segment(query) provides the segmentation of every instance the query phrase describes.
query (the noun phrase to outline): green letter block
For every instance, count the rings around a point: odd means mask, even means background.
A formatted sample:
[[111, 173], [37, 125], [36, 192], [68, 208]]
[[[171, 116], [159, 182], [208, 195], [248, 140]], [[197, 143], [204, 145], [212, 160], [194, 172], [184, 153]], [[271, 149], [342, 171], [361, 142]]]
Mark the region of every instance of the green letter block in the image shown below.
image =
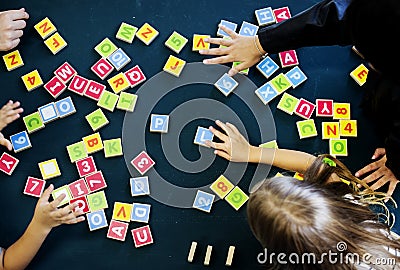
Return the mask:
[[272, 85], [277, 92], [280, 93], [284, 92], [285, 91], [291, 87], [291, 83], [283, 73], [281, 73], [271, 80], [270, 81]]
[[105, 140], [103, 141], [104, 147], [105, 158], [112, 157], [119, 156], [123, 155], [121, 139], [119, 138], [115, 139]]
[[132, 43], [136, 33], [138, 29], [137, 27], [131, 25], [124, 22], [122, 22], [120, 27], [116, 35], [116, 38], [120, 40], [124, 41], [128, 43]]
[[100, 108], [85, 116], [85, 117], [92, 129], [95, 131], [108, 124], [109, 122], [108, 120], [101, 109], [102, 108]]
[[39, 113], [40, 112], [36, 112], [34, 113], [33, 113], [24, 117], [23, 116], [23, 120], [27, 129], [28, 133], [31, 133], [44, 127], [45, 126], [43, 122]]
[[87, 195], [87, 199], [89, 207], [91, 212], [96, 211], [102, 209], [108, 208], [108, 205], [106, 197], [104, 191], [97, 191], [99, 192], [92, 193]]
[[117, 46], [114, 44], [113, 44], [111, 40], [107, 38], [106, 38], [94, 48], [103, 58], [107, 58], [110, 55], [115, 51], [117, 50]]
[[291, 115], [292, 115], [295, 110], [296, 107], [298, 102], [299, 102], [299, 99], [285, 92], [282, 96], [277, 106], [277, 108]]
[[117, 105], [117, 108], [123, 110], [130, 111], [128, 112], [133, 112], [137, 99], [137, 95], [125, 92], [121, 92], [120, 95]]
[[334, 156], [346, 156], [348, 155], [347, 146], [347, 139], [330, 139], [329, 144], [329, 150], [331, 155]]
[[181, 35], [175, 31], [174, 31], [165, 43], [165, 47], [166, 46], [172, 50], [177, 53], [179, 53], [186, 44], [188, 41], [188, 39]]
[[247, 201], [249, 197], [237, 186], [225, 197], [225, 200], [236, 210], [240, 209], [241, 206]]
[[113, 112], [116, 105], [118, 101], [119, 96], [118, 95], [111, 92], [104, 90], [97, 104], [98, 106]]
[[300, 138], [300, 139], [312, 137], [318, 135], [317, 132], [314, 120], [312, 119], [307, 119], [309, 120], [305, 120], [296, 122], [297, 127]]
[[67, 147], [67, 151], [71, 161], [73, 163], [78, 160], [84, 158], [88, 156], [86, 149], [84, 145], [83, 141], [81, 141], [68, 146]]

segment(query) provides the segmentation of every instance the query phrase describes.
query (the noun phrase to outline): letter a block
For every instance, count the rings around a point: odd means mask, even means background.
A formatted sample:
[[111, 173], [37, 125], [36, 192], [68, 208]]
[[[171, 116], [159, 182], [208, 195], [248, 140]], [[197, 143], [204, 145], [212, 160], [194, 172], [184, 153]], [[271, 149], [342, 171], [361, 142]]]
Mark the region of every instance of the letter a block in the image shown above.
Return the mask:
[[133, 229], [131, 231], [135, 246], [137, 248], [147, 245], [151, 244], [153, 243], [153, 239], [149, 225], [147, 225], [145, 226]]
[[153, 114], [151, 115], [150, 132], [155, 132], [166, 133], [168, 132], [169, 116], [167, 115], [163, 115]]
[[58, 53], [60, 51], [67, 46], [67, 43], [63, 38], [58, 32], [56, 32], [46, 40], [44, 42], [46, 45], [54, 55]]
[[239, 210], [247, 201], [249, 199], [248, 195], [244, 192], [237, 186], [225, 197], [225, 199], [235, 210]]
[[144, 151], [143, 151], [131, 161], [132, 166], [133, 166], [142, 174], [140, 175], [144, 175], [150, 168], [154, 166], [155, 163], [148, 154]]
[[205, 144], [206, 141], [212, 141], [214, 136], [214, 135], [209, 129], [202, 127], [199, 126], [197, 129], [196, 134], [194, 140], [194, 144], [197, 144], [203, 146], [208, 147], [210, 147]]
[[281, 67], [284, 68], [292, 66], [298, 65], [299, 63], [296, 52], [295, 50], [290, 50], [288, 51], [280, 52], [279, 55], [278, 53], [281, 64]]
[[133, 197], [145, 195], [150, 195], [150, 191], [148, 178], [147, 176], [143, 176], [143, 177], [130, 178], [130, 182], [131, 194]]
[[93, 212], [87, 213], [86, 218], [88, 222], [89, 230], [92, 231], [102, 228], [104, 228], [108, 226], [108, 225], [105, 213], [103, 209]]
[[335, 156], [347, 156], [348, 154], [347, 143], [347, 139], [330, 139], [329, 143], [329, 147], [330, 155]]
[[289, 8], [289, 7], [285, 6], [287, 7], [276, 8], [278, 9], [273, 9], [274, 16], [276, 20], [276, 23], [278, 23], [284, 20], [291, 18], [291, 14]]
[[111, 238], [112, 239], [121, 241], [125, 241], [126, 236], [129, 223], [128, 225], [128, 223], [115, 220], [111, 220], [108, 231], [107, 236], [107, 238]]
[[186, 63], [187, 62], [183, 60], [176, 57], [172, 55], [170, 55], [166, 63], [163, 68], [164, 71], [169, 73], [177, 77], [180, 75]]
[[120, 26], [116, 35], [116, 38], [120, 40], [124, 41], [131, 44], [132, 43], [138, 28], [132, 25], [122, 22]]
[[356, 81], [359, 86], [361, 86], [366, 83], [368, 72], [369, 70], [365, 66], [364, 64], [360, 64], [359, 66], [350, 73], [350, 76]]
[[57, 31], [57, 29], [48, 17], [45, 17], [45, 18], [35, 25], [34, 27], [38, 33], [39, 33], [43, 40], [44, 39], [45, 39], [52, 34]]
[[112, 219], [122, 221], [128, 222], [131, 220], [131, 216], [132, 210], [133, 205], [129, 203], [115, 202], [114, 205], [112, 217]]
[[1, 156], [0, 159], [0, 170], [8, 175], [11, 175], [15, 169], [19, 162], [20, 161], [16, 158], [4, 152]]
[[40, 198], [39, 197], [41, 196], [45, 186], [45, 180], [40, 179], [29, 176], [25, 185], [24, 192], [23, 191], [24, 194], [36, 197]]
[[133, 204], [131, 216], [131, 221], [137, 222], [148, 223], [150, 215], [151, 204], [134, 203]]
[[112, 157], [121, 156], [123, 155], [122, 144], [120, 137], [115, 139], [104, 140], [103, 142], [104, 146], [104, 153], [106, 158]]
[[5, 63], [7, 70], [10, 71], [15, 69], [24, 65], [24, 63], [20, 54], [18, 50], [15, 50], [3, 56], [3, 59]]
[[29, 92], [43, 85], [43, 81], [37, 69], [34, 70], [22, 76], [21, 78], [25, 86], [28, 91]]
[[149, 24], [148, 23], [144, 23], [136, 33], [136, 37], [141, 40], [141, 41], [147, 45], [151, 45], [150, 44], [159, 34], [159, 32]]
[[297, 125], [298, 132], [300, 139], [302, 139], [317, 136], [317, 131], [314, 120], [312, 119], [307, 119], [309, 120], [305, 120], [296, 122], [296, 127]]
[[39, 112], [35, 112], [31, 114], [24, 117], [23, 116], [23, 120], [27, 129], [28, 133], [31, 133], [38, 130], [43, 128], [45, 126], [40, 116], [40, 114]]
[[84, 137], [82, 139], [84, 143], [86, 150], [87, 153], [90, 154], [99, 151], [103, 149], [103, 143], [100, 135], [98, 132]]
[[115, 51], [118, 49], [116, 45], [108, 38], [106, 38], [103, 40], [94, 48], [97, 53], [103, 58], [107, 58], [109, 56]]

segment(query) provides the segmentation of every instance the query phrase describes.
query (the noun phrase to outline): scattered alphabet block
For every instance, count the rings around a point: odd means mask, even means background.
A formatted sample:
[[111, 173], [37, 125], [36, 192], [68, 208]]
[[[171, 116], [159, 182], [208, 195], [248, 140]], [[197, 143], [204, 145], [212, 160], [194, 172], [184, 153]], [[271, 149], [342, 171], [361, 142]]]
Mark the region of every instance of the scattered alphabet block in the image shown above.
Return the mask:
[[351, 78], [352, 78], [356, 81], [359, 86], [361, 86], [366, 83], [368, 73], [369, 71], [367, 67], [363, 64], [361, 64], [352, 71], [350, 73]]
[[36, 131], [45, 127], [39, 112], [35, 112], [23, 117], [23, 120], [27, 129], [28, 133], [32, 133]]
[[88, 221], [89, 230], [92, 231], [103, 228], [107, 227], [108, 225], [104, 209], [101, 209], [96, 211], [87, 213], [86, 215], [87, 223]]
[[287, 50], [289, 51], [285, 51], [278, 53], [281, 64], [281, 67], [284, 68], [294, 66], [299, 64], [299, 63], [296, 52], [295, 50]]
[[347, 120], [351, 118], [350, 107], [350, 103], [340, 103], [334, 102], [333, 105], [333, 119], [347, 119]]
[[314, 120], [315, 119], [306, 119], [308, 120], [297, 121], [296, 124], [298, 132], [300, 139], [302, 139], [316, 136], [318, 135]]
[[91, 66], [91, 70], [102, 80], [103, 80], [114, 70], [114, 66], [105, 58], [100, 58], [96, 63]]
[[120, 40], [124, 41], [131, 44], [132, 43], [138, 28], [134, 26], [124, 22], [122, 22], [116, 34], [116, 38]]
[[103, 149], [103, 143], [100, 135], [98, 132], [84, 137], [82, 139], [84, 143], [86, 150], [87, 153], [90, 154], [94, 153]]
[[348, 152], [347, 139], [330, 139], [329, 142], [329, 151], [330, 155], [335, 156], [347, 156], [348, 154]]
[[266, 57], [256, 65], [256, 67], [261, 73], [263, 75], [268, 79], [279, 69], [279, 67], [277, 63], [270, 57], [268, 56]]
[[291, 83], [292, 87], [295, 88], [307, 80], [307, 77], [301, 69], [297, 66], [295, 66], [285, 74], [288, 79]]
[[85, 90], [84, 95], [85, 96], [94, 100], [97, 101], [99, 100], [102, 94], [102, 93], [106, 88], [106, 86], [105, 85], [92, 80], [90, 80]]
[[304, 180], [304, 174], [302, 174], [298, 172], [297, 172], [293, 175], [293, 179], [294, 178], [301, 181]]
[[101, 108], [99, 108], [87, 115], [85, 117], [93, 131], [96, 131], [101, 128], [108, 124], [109, 122], [107, 118], [103, 112]]
[[333, 100], [325, 99], [316, 99], [316, 116], [321, 117], [333, 117]]
[[105, 158], [108, 158], [112, 157], [121, 156], [123, 155], [122, 144], [121, 138], [114, 138], [116, 139], [112, 139], [104, 140], [103, 142], [104, 146], [104, 150]]
[[[219, 24], [220, 25], [224, 26], [229, 29], [233, 31], [234, 32], [236, 32], [237, 26], [237, 24], [226, 20], [221, 20]], [[229, 37], [229, 36], [226, 32], [219, 28], [218, 28], [217, 32], [217, 36], [222, 37]]]
[[214, 136], [214, 135], [209, 129], [202, 127], [199, 126], [197, 129], [194, 140], [194, 144], [197, 144], [203, 146], [208, 147], [210, 147], [205, 144], [206, 141], [212, 141]]
[[299, 102], [299, 99], [285, 92], [284, 92], [277, 106], [277, 108], [289, 114], [290, 115], [292, 115], [296, 108]]
[[55, 106], [55, 103], [51, 102], [51, 103], [45, 105], [38, 108], [38, 111], [44, 124], [59, 118], [58, 113]]
[[257, 33], [259, 28], [260, 27], [256, 25], [245, 21], [243, 21], [239, 31], [239, 35], [248, 36], [255, 36]]
[[60, 67], [55, 70], [54, 74], [60, 78], [65, 84], [69, 82], [77, 73], [77, 71], [73, 68], [71, 64], [67, 62], [64, 62]]
[[225, 199], [235, 210], [239, 210], [247, 201], [249, 199], [248, 195], [237, 186], [225, 197]]
[[81, 141], [80, 141], [73, 144], [67, 146], [67, 152], [71, 162], [73, 163], [78, 160], [85, 158], [88, 156], [84, 143]]
[[104, 190], [102, 190], [97, 192], [91, 193], [87, 195], [87, 199], [91, 213], [99, 210], [108, 208], [108, 204]]
[[43, 81], [37, 69], [34, 70], [22, 76], [21, 78], [28, 92], [29, 92], [43, 85]]
[[42, 178], [45, 180], [56, 177], [61, 175], [61, 171], [60, 171], [56, 158], [52, 159], [38, 163], [39, 168], [42, 175]]
[[339, 126], [339, 122], [322, 122], [322, 139], [336, 139], [340, 138]]
[[114, 205], [112, 217], [113, 220], [116, 220], [128, 222], [131, 220], [131, 216], [133, 205], [130, 203], [115, 202]]
[[48, 17], [43, 18], [41, 21], [34, 25], [34, 27], [38, 33], [39, 33], [43, 40], [44, 39], [45, 39], [58, 30]]
[[68, 89], [77, 94], [83, 96], [86, 89], [89, 84], [89, 79], [87, 79], [81, 76], [77, 75], [75, 75], [70, 83], [69, 82]]
[[61, 51], [61, 50], [67, 46], [67, 43], [61, 35], [57, 32], [52, 35], [46, 40], [44, 42], [45, 44], [53, 54], [54, 55]]
[[125, 66], [131, 61], [130, 57], [120, 48], [119, 48], [106, 58], [115, 68], [118, 72], [120, 70]]
[[269, 81], [270, 82], [273, 88], [280, 94], [287, 90], [292, 86], [290, 81], [288, 79], [285, 74], [281, 73], [278, 75]]
[[92, 156], [88, 156], [88, 157], [78, 160], [75, 163], [78, 172], [80, 177], [83, 177], [89, 174], [91, 174], [97, 171], [96, 165], [95, 164], [94, 159]]
[[7, 54], [3, 55], [3, 59], [5, 63], [7, 70], [10, 71], [15, 69], [24, 65], [24, 63], [20, 54], [19, 50], [15, 50]]
[[10, 140], [13, 147], [15, 153], [16, 153], [29, 148], [32, 146], [27, 132], [25, 131], [21, 131], [23, 132], [20, 132], [11, 136], [10, 135]]
[[89, 194], [90, 191], [89, 190], [87, 186], [86, 181], [82, 178], [81, 178], [69, 184], [68, 185], [70, 192], [73, 198], [81, 197]]
[[291, 14], [289, 8], [290, 7], [284, 6], [286, 7], [276, 8], [278, 9], [273, 9], [274, 16], [276, 20], [276, 23], [278, 23], [284, 20], [291, 18]]
[[175, 31], [174, 31], [165, 42], [165, 46], [172, 50], [176, 53], [179, 54], [180, 52], [187, 43], [188, 41], [188, 39], [182, 35]]
[[150, 45], [153, 40], [159, 35], [159, 32], [153, 27], [148, 23], [144, 23], [136, 33], [136, 37], [141, 40], [144, 44], [149, 45]]
[[314, 111], [316, 106], [312, 103], [302, 98], [301, 97], [298, 103], [294, 112], [297, 115], [305, 119], [310, 119]]
[[104, 177], [102, 171], [97, 171], [93, 173], [85, 176], [85, 180], [89, 189], [89, 190], [91, 193], [97, 191], [98, 191], [107, 187], [107, 185]]
[[351, 120], [341, 119], [339, 120], [340, 132], [340, 136], [347, 137], [357, 137], [357, 120]]
[[137, 222], [148, 223], [150, 217], [150, 213], [151, 205], [149, 204], [137, 203], [133, 203], [131, 217], [131, 221]]
[[151, 114], [150, 132], [168, 133], [169, 118], [169, 115], [163, 115], [155, 114]]
[[125, 90], [129, 88], [130, 86], [130, 84], [124, 73], [121, 72], [108, 79], [107, 81], [114, 93], [119, 94], [120, 92]]
[[126, 236], [129, 223], [128, 225], [128, 223], [115, 220], [111, 220], [107, 234], [107, 238], [115, 239], [116, 240], [121, 241], [125, 241]]
[[67, 87], [65, 83], [57, 76], [55, 76], [47, 82], [44, 86], [44, 87], [55, 99], [61, 94], [62, 94]]
[[118, 101], [119, 97], [119, 95], [118, 95], [106, 90], [104, 90], [97, 104], [98, 106], [107, 110], [113, 112], [116, 105]]
[[150, 195], [150, 191], [148, 177], [146, 176], [142, 176], [144, 177], [140, 177], [130, 178], [130, 186], [131, 194], [133, 197], [145, 195]]
[[193, 34], [193, 40], [192, 51], [196, 51], [209, 49], [210, 47], [210, 43], [206, 42], [205, 41], [206, 38], [210, 38], [210, 35]]
[[133, 112], [136, 104], [137, 98], [138, 97], [137, 95], [125, 92], [121, 92], [119, 96], [118, 102], [116, 107], [118, 108], [116, 109], [124, 110], [129, 112]]
[[135, 246], [137, 248], [147, 245], [151, 244], [153, 243], [153, 239], [149, 224], [145, 226], [133, 229], [131, 231]]
[[0, 160], [0, 170], [8, 175], [11, 175], [15, 169], [19, 162], [20, 161], [16, 158], [5, 152], [1, 155]]
[[86, 196], [82, 196], [80, 197], [72, 198], [69, 202], [69, 204], [77, 203], [78, 205], [73, 210], [74, 212], [78, 211], [82, 211], [83, 214], [88, 213], [90, 211]]
[[34, 177], [28, 176], [23, 193], [27, 195], [33, 196], [38, 198], [41, 197], [42, 194], [45, 186], [45, 180], [36, 178]]
[[230, 76], [226, 73], [224, 73], [222, 77], [220, 77], [216, 83], [214, 85], [217, 89], [221, 91], [225, 96], [228, 96], [239, 84], [234, 78]]
[[137, 171], [142, 175], [143, 175], [151, 168], [155, 165], [155, 163], [148, 154], [144, 151], [141, 152], [141, 153], [134, 158], [131, 162], [132, 166], [134, 166]]
[[128, 70], [129, 71], [124, 72], [124, 74], [128, 80], [130, 84], [131, 89], [132, 88], [146, 80], [146, 77], [141, 69], [139, 65], [135, 65], [135, 66]]
[[271, 7], [268, 7], [264, 8], [255, 10], [255, 15], [259, 26], [264, 26], [268, 25], [273, 24], [276, 22], [275, 17], [273, 11]]
[[211, 184], [210, 189], [215, 193], [222, 199], [234, 188], [234, 185], [223, 175], [221, 175]]
[[176, 57], [172, 55], [170, 55], [166, 63], [163, 68], [164, 71], [169, 73], [177, 77], [180, 75], [186, 63], [187, 62], [183, 60]]
[[55, 102], [55, 106], [59, 117], [62, 118], [70, 115], [76, 112], [76, 110], [71, 97], [67, 97]]
[[118, 49], [116, 45], [108, 38], [104, 38], [99, 44], [95, 46], [95, 50], [102, 58], [106, 58], [112, 54], [112, 53]]
[[69, 203], [69, 202], [72, 198], [71, 193], [70, 195], [69, 189], [67, 185], [65, 185], [53, 190], [52, 194], [53, 200], [54, 200], [60, 196], [60, 195], [65, 194], [65, 198], [58, 204], [58, 207], [66, 204]]
[[263, 103], [265, 105], [269, 103], [272, 100], [279, 95], [278, 91], [273, 87], [270, 81], [268, 81], [257, 89], [256, 88], [255, 93]]
[[210, 212], [214, 201], [215, 195], [199, 190], [198, 190], [196, 194], [196, 196], [194, 200], [193, 205], [192, 207], [208, 213]]
[[278, 144], [276, 140], [272, 140], [267, 142], [266, 142], [259, 145], [259, 147], [266, 148], [275, 149], [279, 149]]

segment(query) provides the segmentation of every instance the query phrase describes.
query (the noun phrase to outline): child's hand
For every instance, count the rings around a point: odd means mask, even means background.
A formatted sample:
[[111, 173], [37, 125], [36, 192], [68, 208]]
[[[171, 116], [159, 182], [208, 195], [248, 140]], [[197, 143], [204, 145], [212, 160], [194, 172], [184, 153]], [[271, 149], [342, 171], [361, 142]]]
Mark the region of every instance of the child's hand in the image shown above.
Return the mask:
[[51, 184], [43, 193], [39, 199], [37, 203], [32, 221], [42, 228], [44, 232], [48, 233], [54, 227], [58, 226], [62, 224], [72, 224], [80, 222], [86, 219], [80, 215], [84, 214], [80, 211], [72, 211], [79, 205], [75, 204], [68, 205], [62, 208], [57, 208], [58, 204], [65, 198], [65, 194], [59, 195], [54, 201], [50, 202], [49, 201], [50, 196], [55, 187]]
[[11, 142], [7, 139], [6, 140], [4, 136], [0, 131], [0, 145], [6, 146], [5, 147], [10, 151], [12, 150], [12, 146]]
[[16, 47], [20, 43], [20, 39], [23, 34], [23, 30], [26, 26], [26, 22], [25, 20], [29, 18], [29, 14], [24, 10], [26, 9], [22, 8], [18, 10], [11, 10], [0, 12], [0, 51], [7, 51], [12, 49]]
[[10, 99], [0, 110], [0, 131], [10, 123], [19, 118], [21, 113], [23, 112], [23, 109], [18, 106], [20, 106], [20, 102], [14, 102]]
[[209, 127], [210, 131], [223, 142], [221, 143], [217, 143], [209, 141], [206, 142], [207, 145], [215, 149], [214, 153], [230, 161], [237, 162], [249, 162], [251, 152], [253, 148], [238, 130], [235, 126], [229, 123], [225, 124], [218, 120], [216, 120], [216, 124], [225, 132], [225, 134], [219, 131], [212, 127]]

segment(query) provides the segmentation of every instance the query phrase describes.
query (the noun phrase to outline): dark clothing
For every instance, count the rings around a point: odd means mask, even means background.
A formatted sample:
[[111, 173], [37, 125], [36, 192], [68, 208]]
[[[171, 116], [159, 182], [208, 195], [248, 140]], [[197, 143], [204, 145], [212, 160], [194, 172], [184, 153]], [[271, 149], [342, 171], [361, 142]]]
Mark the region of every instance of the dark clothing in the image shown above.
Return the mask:
[[[343, 46], [352, 45], [351, 27], [347, 26], [345, 12], [352, 0], [326, 0], [316, 4], [308, 9], [287, 20], [281, 22], [267, 27], [261, 28], [258, 32], [258, 36], [263, 49], [268, 53], [277, 53], [288, 50], [311, 46], [339, 45]], [[386, 78], [370, 70], [367, 79], [367, 83], [362, 87], [366, 88], [366, 93], [362, 105], [365, 112], [373, 117], [381, 132], [384, 139], [384, 146], [386, 150], [387, 160], [386, 165], [395, 175], [397, 179], [400, 179], [400, 83], [390, 78]]]

